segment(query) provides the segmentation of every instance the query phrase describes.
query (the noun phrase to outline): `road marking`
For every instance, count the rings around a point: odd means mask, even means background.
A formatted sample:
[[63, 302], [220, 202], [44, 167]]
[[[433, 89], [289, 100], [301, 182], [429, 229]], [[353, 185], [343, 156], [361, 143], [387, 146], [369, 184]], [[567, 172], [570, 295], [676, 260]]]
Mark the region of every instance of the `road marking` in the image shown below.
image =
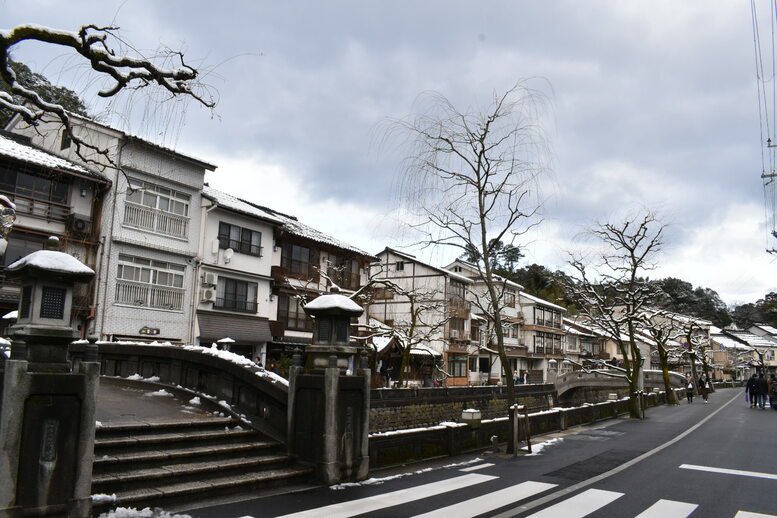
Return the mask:
[[758, 513], [747, 512], [743, 511], [739, 511], [734, 518], [777, 518], [777, 516]]
[[690, 515], [698, 506], [697, 504], [661, 499], [640, 514], [636, 518], [684, 518]]
[[624, 495], [623, 493], [593, 489], [590, 489], [586, 491], [533, 514], [529, 518], [556, 518], [560, 517], [569, 518], [581, 518], [607, 505], [617, 499]]
[[279, 518], [318, 518], [324, 516], [333, 518], [348, 517], [378, 510], [434, 496], [442, 493], [460, 489], [499, 478], [497, 477], [479, 474], [468, 474], [453, 478], [400, 490], [355, 500], [339, 503], [286, 515]]
[[702, 466], [687, 464], [682, 464], [678, 468], [693, 470], [717, 473], [735, 475], [744, 476], [777, 480], [777, 474], [764, 473], [758, 472], [731, 469]]
[[644, 460], [683, 439], [702, 426], [729, 405], [741, 398], [742, 392], [740, 391], [734, 397], [696, 424], [669, 441], [609, 471], [581, 482], [557, 491], [551, 494], [533, 501], [527, 504], [523, 504], [504, 512], [494, 516], [491, 518], [511, 518], [519, 514], [540, 506], [573, 493], [585, 487], [587, 487], [618, 473]]
[[471, 518], [540, 493], [553, 488], [556, 484], [528, 481], [519, 484], [442, 508], [414, 517], [415, 518], [443, 518], [453, 516], [460, 518]]
[[495, 465], [492, 463], [483, 463], [485, 464], [481, 464], [465, 468], [460, 469], [460, 471], [465, 472], [469, 472], [478, 470], [493, 466]]

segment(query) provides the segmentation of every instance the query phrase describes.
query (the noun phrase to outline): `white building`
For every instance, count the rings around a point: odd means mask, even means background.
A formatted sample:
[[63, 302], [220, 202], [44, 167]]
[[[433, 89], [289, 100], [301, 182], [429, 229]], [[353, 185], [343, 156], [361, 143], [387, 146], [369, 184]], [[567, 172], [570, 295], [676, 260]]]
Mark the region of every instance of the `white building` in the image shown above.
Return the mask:
[[[107, 151], [108, 158], [95, 152], [87, 157], [97, 163], [89, 168], [100, 168], [112, 183], [110, 190], [105, 192], [102, 212], [86, 224], [100, 228], [95, 298], [96, 316], [91, 322], [90, 331], [105, 340], [154, 340], [191, 343], [194, 339], [190, 316], [198, 303], [194, 277], [200, 242], [201, 194], [205, 172], [216, 168], [211, 164], [179, 153], [90, 120], [71, 115], [74, 120], [74, 131], [85, 140]], [[9, 130], [29, 137], [33, 143], [69, 160], [83, 164], [58, 122], [42, 122], [35, 129], [27, 126], [17, 117], [8, 126]]]

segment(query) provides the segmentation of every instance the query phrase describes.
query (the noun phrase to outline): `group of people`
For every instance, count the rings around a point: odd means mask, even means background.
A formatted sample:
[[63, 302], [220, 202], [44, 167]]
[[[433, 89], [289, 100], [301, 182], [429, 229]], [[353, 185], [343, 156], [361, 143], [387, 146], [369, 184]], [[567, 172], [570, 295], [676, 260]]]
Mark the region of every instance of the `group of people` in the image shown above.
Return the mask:
[[688, 403], [693, 403], [694, 391], [697, 388], [705, 403], [709, 403], [708, 397], [712, 387], [710, 379], [705, 374], [701, 375], [695, 384], [689, 373], [686, 377], [686, 394]]
[[746, 398], [750, 404], [750, 408], [756, 408], [765, 409], [767, 396], [769, 400], [769, 404], [772, 409], [777, 409], [777, 379], [774, 373], [770, 374], [767, 379], [762, 371], [760, 374], [753, 374], [748, 380], [745, 388]]

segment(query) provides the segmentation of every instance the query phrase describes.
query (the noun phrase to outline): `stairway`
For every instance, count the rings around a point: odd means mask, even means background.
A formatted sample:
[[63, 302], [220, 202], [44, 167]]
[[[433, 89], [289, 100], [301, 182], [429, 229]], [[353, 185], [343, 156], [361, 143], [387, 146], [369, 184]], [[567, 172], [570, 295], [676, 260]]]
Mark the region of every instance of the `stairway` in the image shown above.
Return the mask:
[[140, 508], [150, 506], [173, 507], [236, 493], [250, 495], [269, 487], [308, 482], [312, 475], [312, 468], [298, 465], [286, 455], [283, 445], [267, 438], [231, 417], [212, 417], [147, 423], [107, 424], [97, 429], [94, 451], [92, 494], [116, 494], [115, 506]]

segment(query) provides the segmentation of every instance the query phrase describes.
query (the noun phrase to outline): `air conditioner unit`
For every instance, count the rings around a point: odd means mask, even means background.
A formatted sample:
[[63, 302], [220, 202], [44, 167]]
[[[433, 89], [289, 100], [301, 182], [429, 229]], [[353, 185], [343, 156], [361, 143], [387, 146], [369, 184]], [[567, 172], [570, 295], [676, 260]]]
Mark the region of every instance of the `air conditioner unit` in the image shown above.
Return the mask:
[[458, 339], [459, 337], [459, 331], [457, 330], [451, 330], [450, 335], [452, 339]]
[[202, 299], [201, 297], [202, 302], [215, 302], [216, 300], [216, 290], [212, 289], [206, 289], [202, 291]]
[[92, 227], [92, 221], [89, 216], [77, 214], [73, 213], [74, 214], [70, 214], [68, 222], [68, 227], [72, 232], [85, 234], [90, 232]]
[[215, 274], [211, 273], [204, 273], [202, 277], [202, 285], [206, 287], [209, 286], [215, 286], [216, 284], [216, 278]]

